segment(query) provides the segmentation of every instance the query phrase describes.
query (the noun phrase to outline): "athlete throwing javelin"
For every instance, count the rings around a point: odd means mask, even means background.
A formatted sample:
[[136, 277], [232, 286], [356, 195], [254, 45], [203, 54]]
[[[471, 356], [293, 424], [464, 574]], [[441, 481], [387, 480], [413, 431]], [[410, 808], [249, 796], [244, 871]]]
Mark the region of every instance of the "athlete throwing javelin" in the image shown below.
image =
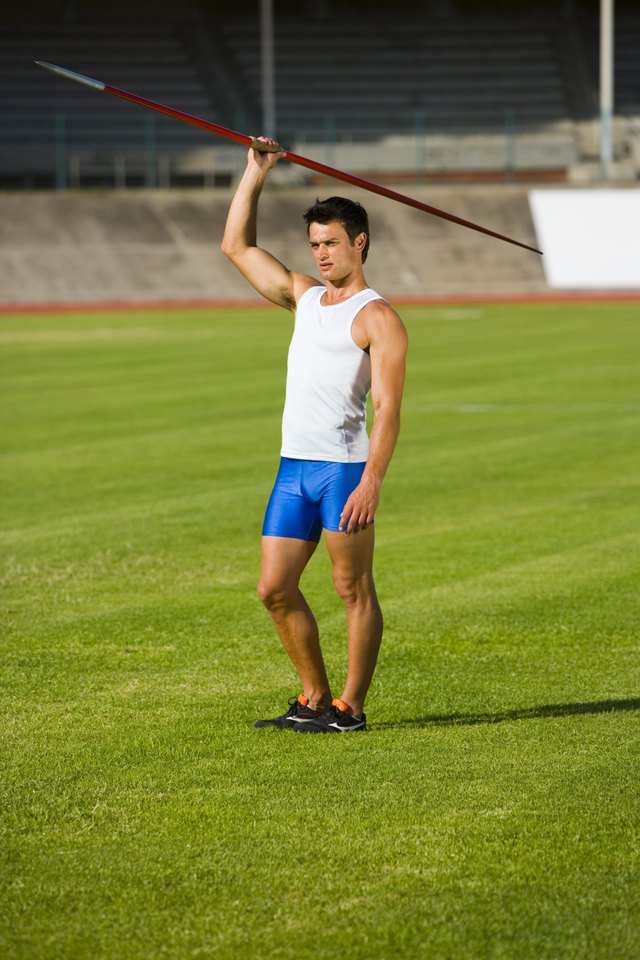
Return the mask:
[[[280, 466], [264, 519], [259, 595], [298, 674], [302, 690], [282, 716], [255, 722], [255, 727], [274, 727], [304, 733], [343, 733], [365, 729], [365, 699], [373, 677], [383, 631], [383, 620], [373, 580], [374, 522], [381, 485], [392, 456], [399, 431], [408, 333], [396, 312], [366, 282], [363, 269], [369, 246], [368, 216], [360, 204], [337, 196], [318, 202], [304, 213], [311, 251], [322, 281], [290, 270], [257, 244], [257, 208], [267, 175], [284, 153], [249, 150], [247, 166], [230, 206], [221, 249], [260, 294], [295, 314], [295, 327], [289, 351]], [[348, 631], [348, 664], [345, 684], [339, 698], [333, 699], [320, 644], [318, 625], [299, 587], [302, 574], [315, 551], [324, 530], [336, 588], [346, 607]], [[374, 417], [370, 440], [366, 431], [366, 401], [371, 390]], [[276, 148], [275, 140], [260, 138]]]

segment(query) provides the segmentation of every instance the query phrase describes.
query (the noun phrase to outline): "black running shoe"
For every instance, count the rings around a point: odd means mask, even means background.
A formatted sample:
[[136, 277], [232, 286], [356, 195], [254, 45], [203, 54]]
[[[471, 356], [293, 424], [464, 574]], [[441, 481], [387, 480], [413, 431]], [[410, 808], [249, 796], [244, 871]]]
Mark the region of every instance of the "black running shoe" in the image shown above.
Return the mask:
[[308, 707], [309, 700], [302, 694], [295, 698], [289, 699], [289, 708], [285, 714], [272, 719], [257, 720], [254, 724], [254, 728], [273, 727], [279, 729], [291, 729], [297, 723], [304, 727], [305, 724], [317, 719], [322, 715], [323, 710], [314, 710]]
[[330, 708], [315, 719], [308, 720], [304, 723], [294, 722], [293, 730], [298, 733], [340, 733], [360, 731], [366, 729], [366, 717], [363, 712], [361, 719], [356, 718], [351, 715], [348, 704], [338, 699], [334, 699]]

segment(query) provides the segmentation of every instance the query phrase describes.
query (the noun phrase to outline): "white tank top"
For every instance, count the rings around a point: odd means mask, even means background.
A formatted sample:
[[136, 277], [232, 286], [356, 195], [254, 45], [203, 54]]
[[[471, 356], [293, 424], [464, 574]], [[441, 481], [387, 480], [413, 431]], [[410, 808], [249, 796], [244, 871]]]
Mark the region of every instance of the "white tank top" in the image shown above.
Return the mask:
[[282, 426], [282, 456], [298, 459], [344, 462], [365, 462], [368, 455], [368, 438], [366, 430], [366, 403], [371, 384], [370, 356], [353, 341], [351, 329], [355, 317], [366, 304], [381, 297], [374, 290], [366, 289], [336, 305], [324, 306], [320, 302], [326, 291], [325, 286], [316, 286], [306, 291], [298, 302], [293, 335], [289, 350], [286, 395]]

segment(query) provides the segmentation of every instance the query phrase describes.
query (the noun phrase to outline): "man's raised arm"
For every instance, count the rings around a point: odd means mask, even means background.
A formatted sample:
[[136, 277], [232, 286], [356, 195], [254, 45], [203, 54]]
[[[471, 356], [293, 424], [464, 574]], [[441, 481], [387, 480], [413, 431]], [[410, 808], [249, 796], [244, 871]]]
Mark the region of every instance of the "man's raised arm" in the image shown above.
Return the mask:
[[[250, 148], [248, 155], [247, 166], [230, 206], [221, 247], [222, 251], [234, 264], [257, 291], [270, 301], [291, 310], [295, 309], [293, 274], [272, 255], [257, 245], [257, 215], [258, 201], [268, 173], [284, 154], [279, 152], [260, 152]], [[276, 142], [265, 138], [259, 138], [271, 144]]]

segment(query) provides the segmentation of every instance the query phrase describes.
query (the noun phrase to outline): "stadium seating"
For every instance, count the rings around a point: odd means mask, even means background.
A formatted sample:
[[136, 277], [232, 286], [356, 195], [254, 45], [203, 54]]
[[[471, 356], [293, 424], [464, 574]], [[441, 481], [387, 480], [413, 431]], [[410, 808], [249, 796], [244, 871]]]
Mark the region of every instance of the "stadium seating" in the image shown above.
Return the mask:
[[[389, 176], [499, 175], [563, 175], [595, 146], [593, 119], [597, 114], [597, 19], [546, 5], [506, 17], [486, 11], [485, 15], [437, 16], [408, 1], [400, 16], [375, 3], [363, 18], [354, 5], [310, 5], [276, 4], [276, 84], [277, 134], [291, 149], [310, 147], [330, 163], [338, 151], [357, 171], [377, 170]], [[4, 53], [0, 67], [0, 183], [27, 186], [100, 182], [116, 184], [228, 183], [238, 165], [238, 151], [195, 130], [106, 97], [98, 103], [94, 92], [45, 74], [31, 63], [35, 58], [52, 61], [217, 122], [251, 132], [262, 130], [258, 2], [248, 12], [230, 3], [205, 3], [178, 9], [166, 0], [136, 5], [135, 16], [118, 0], [107, 9], [96, 2], [51, 4], [26, 0], [26, 11], [13, 10], [4, 32]], [[640, 114], [640, 14], [623, 13], [616, 34], [616, 111], [631, 119], [625, 130], [632, 132]]]
[[0, 125], [2, 148], [0, 152], [0, 175], [7, 177], [18, 167], [27, 183], [38, 183], [38, 176], [55, 169], [57, 156], [63, 148], [71, 166], [82, 163], [83, 170], [114, 169], [114, 157], [126, 158], [130, 168], [141, 174], [151, 147], [154, 155], [181, 157], [204, 142], [202, 132], [150, 113], [144, 114], [124, 102], [105, 96], [98, 104], [95, 92], [48, 74], [32, 63], [36, 59], [55, 63], [156, 100], [174, 105], [194, 115], [217, 119], [214, 85], [207, 85], [198, 73], [197, 58], [190, 49], [189, 40], [194, 41], [195, 30], [180, 32], [173, 23], [160, 22], [151, 27], [143, 22], [110, 18], [68, 23], [43, 21], [36, 27], [12, 26], [5, 31], [4, 55], [0, 67]]
[[[614, 83], [616, 113], [629, 116], [640, 116], [640, 15], [617, 15], [615, 23], [616, 37], [616, 49]], [[592, 87], [592, 94], [595, 100], [597, 90], [599, 62], [599, 46], [598, 23], [596, 19], [584, 16], [579, 18], [579, 24], [582, 44], [588, 64], [589, 75]]]
[[[299, 134], [301, 129], [316, 134], [322, 131], [326, 114], [350, 128], [355, 138], [383, 125], [386, 130], [411, 132], [420, 113], [431, 130], [502, 127], [506, 110], [512, 110], [523, 124], [555, 122], [570, 114], [545, 27], [537, 25], [525, 32], [521, 21], [464, 21], [434, 25], [416, 20], [399, 20], [389, 27], [377, 17], [369, 16], [364, 23], [355, 18], [344, 33], [325, 45], [318, 42], [317, 34], [298, 19], [279, 21], [276, 39], [278, 118], [283, 130]], [[255, 100], [259, 102], [260, 75], [259, 36], [251, 21], [237, 20], [222, 27], [227, 44]]]

